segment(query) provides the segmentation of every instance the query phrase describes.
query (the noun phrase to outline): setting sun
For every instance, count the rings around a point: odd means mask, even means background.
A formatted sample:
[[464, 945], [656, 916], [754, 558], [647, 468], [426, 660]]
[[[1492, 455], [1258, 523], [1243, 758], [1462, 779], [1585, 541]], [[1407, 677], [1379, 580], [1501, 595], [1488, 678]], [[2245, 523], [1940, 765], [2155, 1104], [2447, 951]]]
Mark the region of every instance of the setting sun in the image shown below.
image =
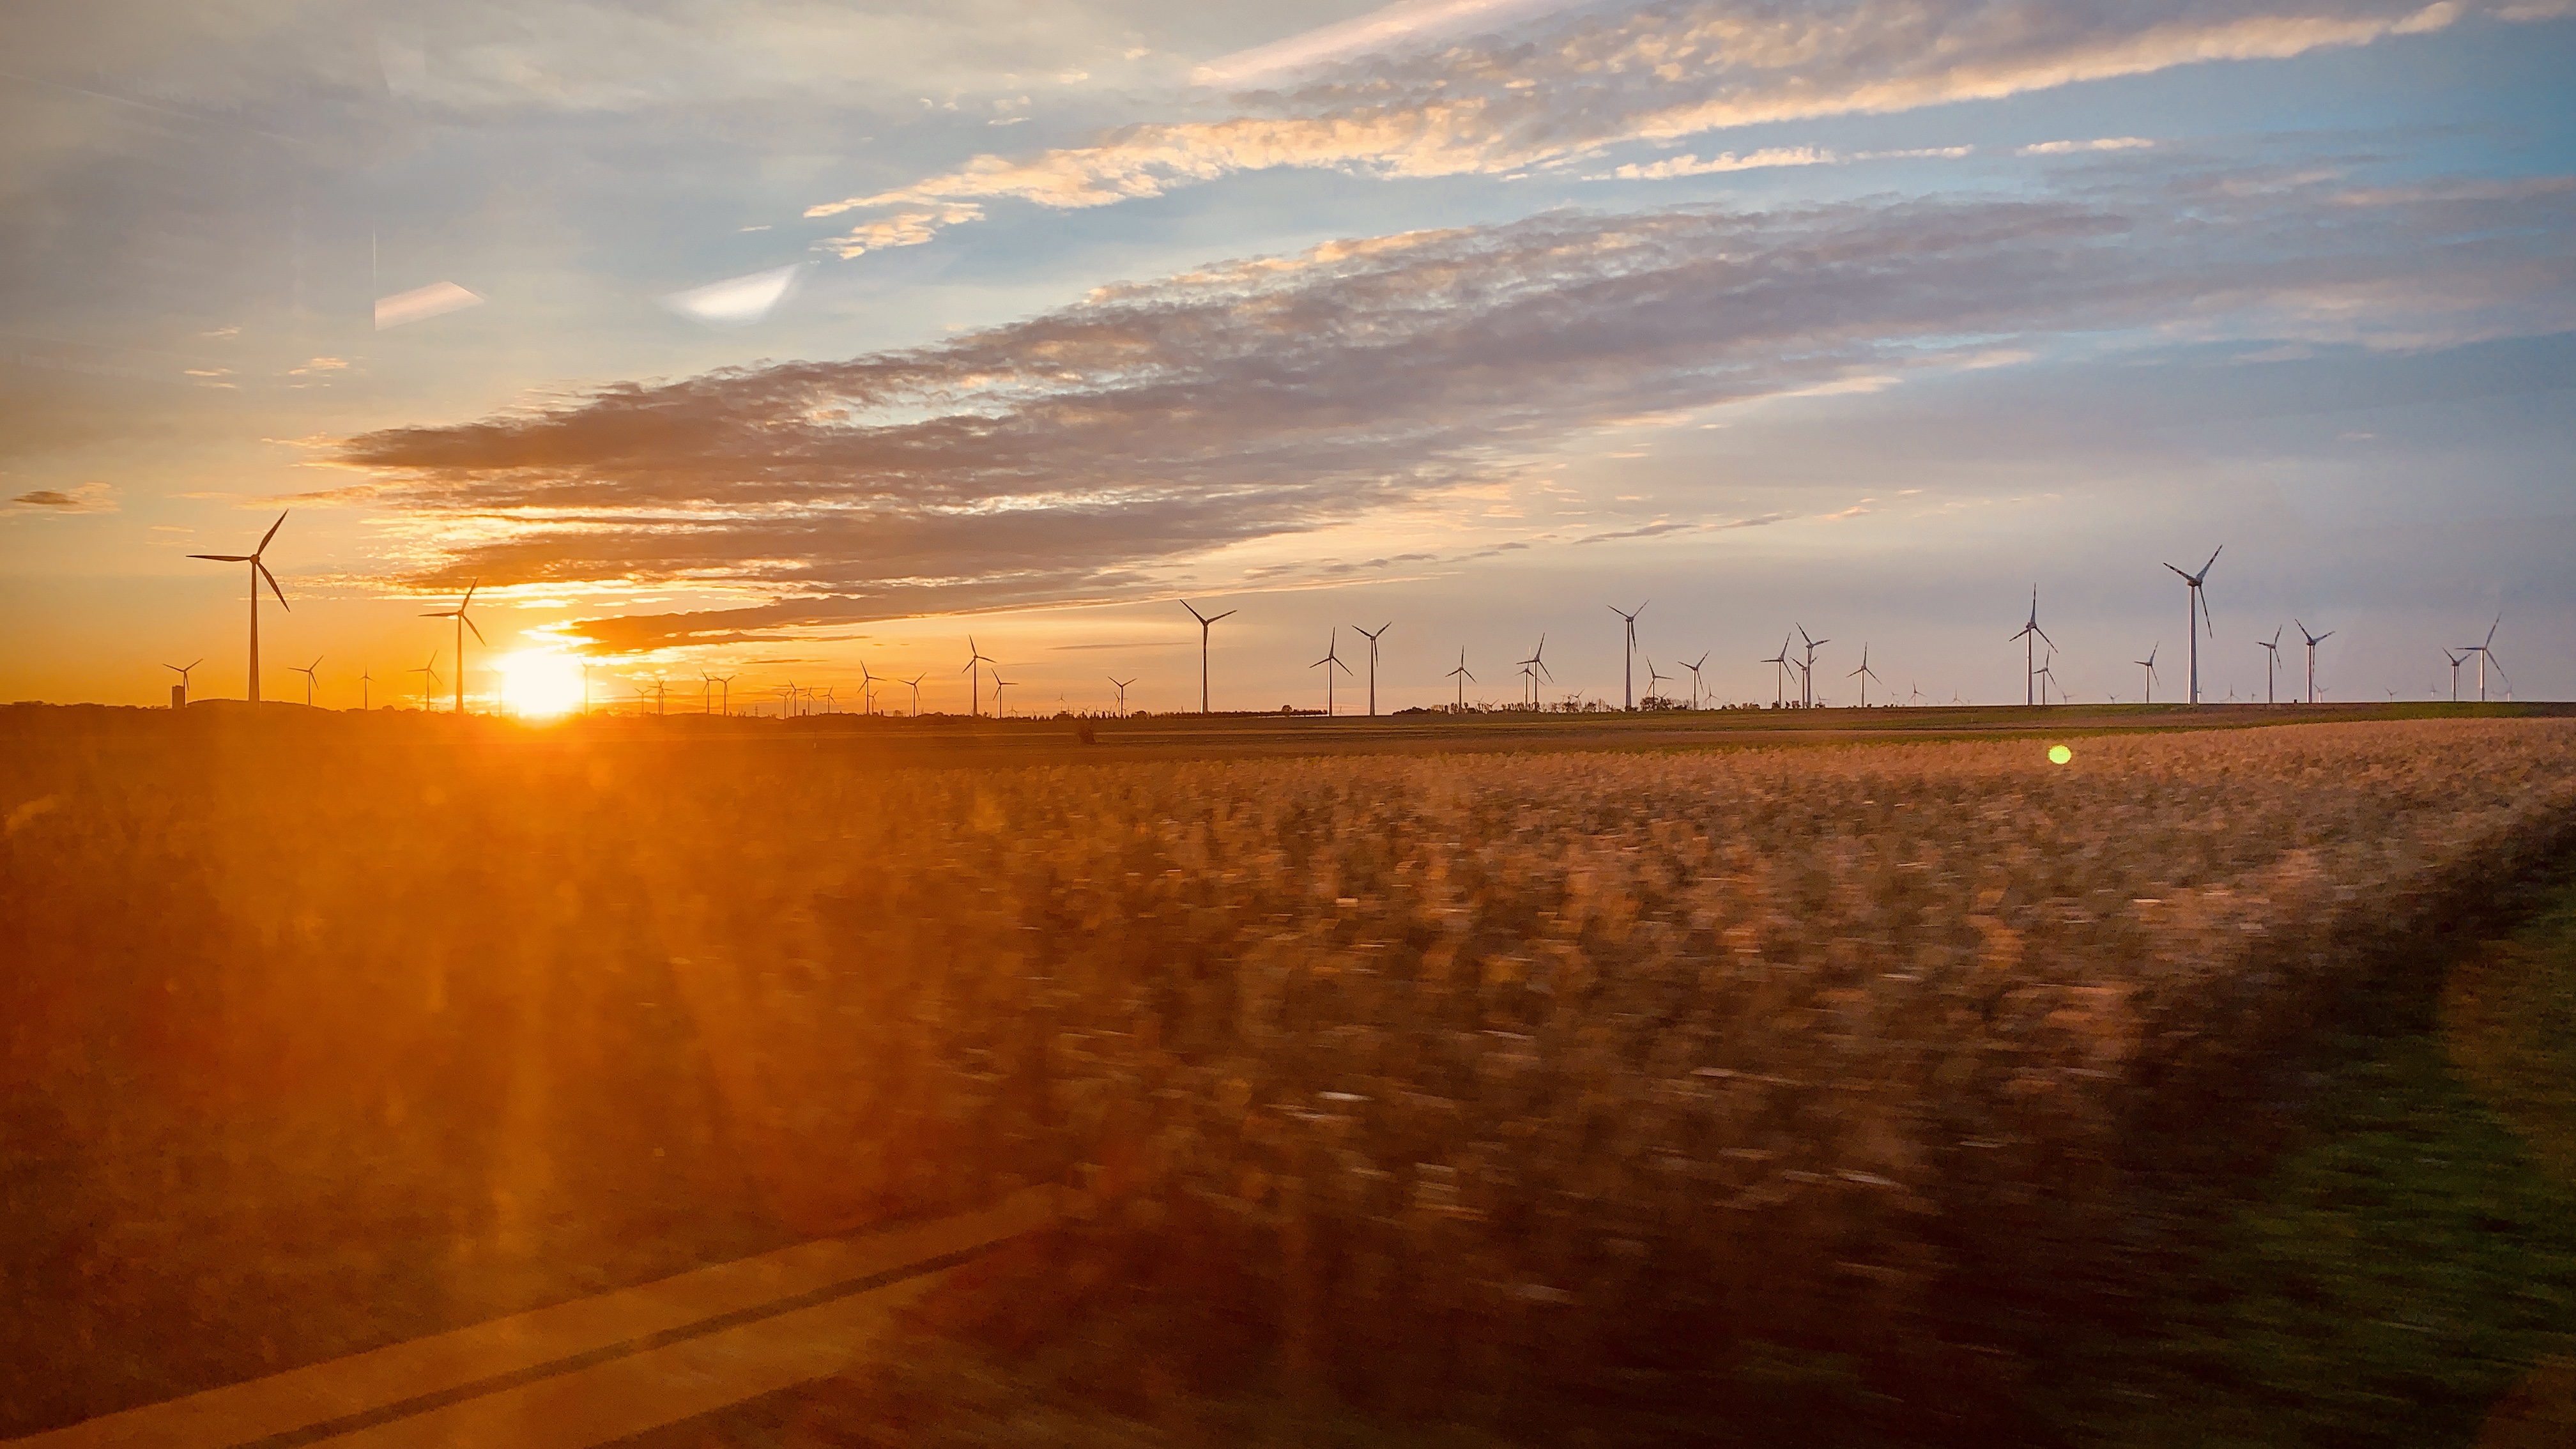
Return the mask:
[[583, 678], [579, 659], [554, 651], [530, 650], [503, 656], [494, 665], [500, 675], [503, 706], [508, 712], [527, 717], [555, 717], [578, 710], [583, 704]]

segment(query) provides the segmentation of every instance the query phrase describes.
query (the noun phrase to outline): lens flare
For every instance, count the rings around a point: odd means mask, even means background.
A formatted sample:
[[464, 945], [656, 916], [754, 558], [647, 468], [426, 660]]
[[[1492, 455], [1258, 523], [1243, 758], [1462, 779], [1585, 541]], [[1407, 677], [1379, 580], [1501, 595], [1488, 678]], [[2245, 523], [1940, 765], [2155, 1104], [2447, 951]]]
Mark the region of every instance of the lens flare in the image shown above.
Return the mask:
[[2048, 758], [2055, 764], [2064, 765], [2070, 762], [2072, 757], [2072, 751], [2067, 746], [2060, 744], [2051, 747], [2048, 753]]

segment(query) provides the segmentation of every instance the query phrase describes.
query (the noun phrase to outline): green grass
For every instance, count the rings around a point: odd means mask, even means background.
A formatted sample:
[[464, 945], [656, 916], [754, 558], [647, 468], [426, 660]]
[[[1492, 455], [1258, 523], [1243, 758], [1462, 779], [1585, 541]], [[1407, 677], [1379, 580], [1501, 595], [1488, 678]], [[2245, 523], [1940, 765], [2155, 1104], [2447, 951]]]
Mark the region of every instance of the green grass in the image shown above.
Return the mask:
[[2576, 1352], [2576, 1185], [2567, 1174], [2576, 1141], [2576, 880], [2561, 880], [2515, 939], [2464, 952], [2442, 993], [2393, 991], [2381, 1002], [2377, 1030], [2333, 1042], [2327, 1080], [2307, 1138], [2272, 1167], [2214, 1233], [2209, 1257], [2160, 1307], [2151, 1341], [2091, 1346], [2094, 1373], [2060, 1413], [2073, 1441], [2107, 1445], [2441, 1445], [2474, 1443], [2493, 1406], [2543, 1360]]

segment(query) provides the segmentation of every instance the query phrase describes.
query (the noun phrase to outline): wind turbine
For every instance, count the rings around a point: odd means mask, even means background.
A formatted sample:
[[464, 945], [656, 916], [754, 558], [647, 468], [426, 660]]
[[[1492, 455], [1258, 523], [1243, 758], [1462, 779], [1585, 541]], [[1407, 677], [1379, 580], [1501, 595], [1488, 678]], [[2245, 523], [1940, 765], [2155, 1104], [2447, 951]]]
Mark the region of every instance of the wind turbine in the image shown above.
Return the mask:
[[471, 582], [458, 608], [451, 611], [426, 611], [421, 617], [448, 617], [456, 620], [456, 643], [459, 655], [458, 675], [455, 681], [455, 712], [461, 715], [463, 710], [465, 668], [464, 663], [463, 637], [468, 628], [473, 631], [478, 642], [488, 644], [467, 614], [474, 593], [479, 586], [479, 579]]
[[861, 663], [862, 677], [862, 713], [872, 715], [874, 711], [873, 704], [873, 689], [875, 678], [863, 659]]
[[1327, 717], [1331, 717], [1334, 713], [1333, 698], [1333, 668], [1338, 667], [1346, 674], [1351, 672], [1348, 666], [1338, 659], [1338, 630], [1336, 627], [1330, 634], [1327, 654], [1308, 667], [1323, 666], [1327, 683]]
[[1702, 669], [1711, 651], [1705, 651], [1699, 661], [1685, 663], [1684, 667], [1690, 671], [1693, 682], [1691, 709], [1695, 712], [1699, 710], [1702, 687]]
[[244, 556], [192, 555], [188, 557], [212, 561], [249, 563], [250, 567], [249, 675], [246, 696], [249, 702], [256, 703], [261, 699], [259, 676], [259, 584], [265, 578], [281, 607], [292, 611], [273, 575], [264, 567], [263, 553], [288, 514], [282, 512], [252, 553]]
[[1622, 611], [1613, 606], [1607, 606], [1624, 620], [1623, 693], [1623, 709], [1632, 711], [1634, 707], [1633, 684], [1633, 664], [1637, 649], [1636, 619], [1651, 600], [1641, 603], [1634, 611]]
[[436, 688], [440, 678], [434, 667], [438, 652], [434, 650], [426, 665], [404, 671], [424, 675], [421, 693], [421, 707], [424, 714], [430, 711], [430, 691]]
[[1668, 681], [1674, 677], [1661, 674], [1648, 654], [1643, 656], [1648, 666], [1649, 674], [1649, 700], [1661, 697], [1655, 687], [1660, 681]]
[[362, 712], [371, 712], [371, 670], [362, 672], [361, 678], [362, 686]]
[[1525, 700], [1534, 710], [1538, 703], [1536, 688], [1538, 680], [1543, 678], [1552, 685], [1553, 679], [1543, 660], [1544, 646], [1547, 635], [1543, 632], [1531, 657], [1516, 662], [1525, 680]]
[[926, 673], [903, 681], [911, 690], [912, 707], [910, 717], [918, 719], [920, 713], [918, 699], [919, 688], [922, 680], [926, 678]]
[[995, 684], [996, 714], [997, 720], [1007, 716], [1004, 708], [1002, 692], [1003, 688], [1012, 683], [1000, 677], [997, 666], [992, 679]]
[[1370, 717], [1376, 717], [1375, 676], [1379, 655], [1379, 639], [1391, 626], [1391, 621], [1386, 621], [1375, 633], [1353, 626], [1369, 643], [1369, 703], [1368, 712]]
[[2273, 679], [2274, 671], [2277, 664], [2278, 643], [2282, 630], [2276, 627], [2276, 632], [2271, 641], [2257, 641], [2258, 646], [2267, 649], [2267, 706], [2275, 703]]
[[2036, 643], [2045, 639], [2054, 649], [2054, 642], [2037, 623], [2036, 616], [2037, 585], [2033, 587], [2029, 617], [2024, 629], [2010, 638], [2023, 640], [2026, 646], [2026, 706], [2042, 702], [2037, 695], [2037, 663], [2035, 655]]
[[980, 704], [981, 664], [995, 662], [988, 656], [981, 655], [979, 647], [970, 633], [970, 658], [963, 672], [970, 673], [970, 717], [980, 717]]
[[1463, 714], [1463, 683], [1475, 681], [1475, 676], [1465, 667], [1466, 651], [1462, 645], [1459, 666], [1448, 672], [1448, 676], [1458, 680], [1455, 712]]
[[2145, 687], [2144, 702], [2152, 705], [2152, 688], [2156, 678], [2155, 660], [2161, 648], [2159, 640], [2146, 659], [2132, 662], [2142, 666], [2145, 671]]
[[1815, 651], [1831, 639], [1809, 639], [1801, 624], [1797, 629], [1804, 642], [1805, 661], [1801, 667], [1803, 696], [1802, 707], [1813, 708], [1812, 673]]
[[[2478, 690], [2479, 702], [2487, 702], [2486, 672], [2492, 656], [2491, 642], [2500, 625], [2501, 619], [2500, 613], [2482, 643], [2470, 646], [2460, 646], [2464, 657], [2470, 653], [2477, 654], [2479, 661]], [[2499, 663], [2496, 669], [2500, 678], [2505, 677]], [[2504, 681], [2510, 691], [2509, 678]]]
[[[2043, 660], [2037, 672], [2037, 678], [2040, 688], [2039, 702], [2044, 705], [2046, 701], [2046, 690], [2055, 685], [2053, 670], [2053, 649], [2052, 654]], [[2066, 702], [2062, 688], [2059, 688], [2060, 705]]]
[[713, 678], [719, 692], [719, 712], [726, 716], [730, 716], [729, 699], [729, 687], [732, 679], [739, 676], [718, 676]]
[[710, 715], [714, 714], [715, 695], [714, 678], [711, 674], [701, 671], [702, 687], [702, 715]]
[[291, 667], [289, 672], [299, 672], [307, 674], [306, 697], [305, 703], [309, 707], [313, 706], [314, 694], [318, 681], [317, 668], [322, 656], [318, 656], [307, 666]]
[[1757, 661], [1775, 663], [1775, 710], [1785, 707], [1785, 676], [1792, 665], [1788, 658], [1789, 637], [1784, 634], [1783, 646], [1778, 654]]
[[182, 682], [179, 688], [179, 700], [184, 704], [189, 696], [191, 672], [205, 661], [201, 658], [187, 666], [174, 666], [165, 664], [161, 667], [181, 674]]
[[2331, 636], [2334, 631], [2330, 630], [2323, 634], [2310, 635], [2303, 624], [2294, 618], [2294, 623], [2300, 628], [2306, 644], [2306, 669], [2307, 703], [2318, 703], [2315, 679], [2315, 656], [2316, 646]]
[[2185, 581], [2188, 587], [2187, 608], [2187, 632], [2189, 636], [2189, 703], [2196, 708], [2200, 703], [2200, 682], [2197, 667], [2197, 645], [2200, 636], [2198, 630], [2191, 627], [2196, 624], [2208, 630], [2214, 640], [2214, 623], [2210, 617], [2203, 591], [2206, 577], [2223, 548], [2215, 549], [2198, 573], [2187, 573], [2168, 562], [2165, 566]]
[[1202, 716], [1212, 714], [1209, 703], [1209, 634], [1213, 624], [1231, 615], [1235, 610], [1229, 610], [1214, 616], [1204, 616], [1186, 600], [1180, 600], [1202, 628]]
[[827, 715], [837, 714], [836, 697], [836, 686], [826, 687], [823, 692]]
[[2467, 653], [2454, 653], [2447, 648], [2444, 652], [2451, 671], [2451, 702], [2458, 702], [2458, 673], [2461, 666], [2469, 657]]
[[1134, 677], [1126, 681], [1119, 681], [1113, 676], [1107, 676], [1117, 692], [1117, 706], [1120, 717], [1126, 717], [1125, 691], [1128, 687], [1137, 681]]
[[1867, 708], [1867, 691], [1869, 683], [1873, 680], [1878, 680], [1883, 686], [1884, 682], [1868, 665], [1869, 644], [1865, 641], [1863, 659], [1859, 668], [1852, 672], [1846, 677], [1859, 677], [1861, 681], [1861, 707]]

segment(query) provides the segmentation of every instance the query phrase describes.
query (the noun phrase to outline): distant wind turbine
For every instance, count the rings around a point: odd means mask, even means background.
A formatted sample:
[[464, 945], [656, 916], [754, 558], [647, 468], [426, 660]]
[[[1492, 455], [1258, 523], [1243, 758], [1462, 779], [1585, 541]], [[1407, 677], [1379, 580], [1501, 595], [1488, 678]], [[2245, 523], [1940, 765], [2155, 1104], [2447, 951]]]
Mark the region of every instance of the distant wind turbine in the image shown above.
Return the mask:
[[1695, 712], [1699, 710], [1702, 687], [1702, 669], [1711, 651], [1705, 651], [1698, 661], [1685, 663], [1683, 667], [1690, 671], [1693, 684], [1690, 708]]
[[1475, 681], [1475, 676], [1466, 668], [1466, 649], [1462, 646], [1459, 665], [1453, 670], [1448, 672], [1448, 676], [1459, 681], [1457, 685], [1457, 700], [1455, 708], [1457, 713], [1463, 714], [1463, 683]]
[[189, 696], [191, 672], [205, 661], [201, 658], [186, 666], [162, 665], [166, 669], [180, 673], [182, 678], [179, 688], [179, 700], [184, 704]]
[[1330, 633], [1327, 654], [1308, 667], [1323, 667], [1327, 686], [1327, 717], [1331, 717], [1334, 712], [1333, 698], [1334, 668], [1338, 667], [1346, 674], [1350, 673], [1348, 665], [1338, 659], [1338, 627]]
[[2032, 592], [2029, 616], [2024, 628], [2011, 638], [2026, 642], [2026, 706], [2042, 702], [2037, 694], [2037, 663], [2035, 653], [2037, 642], [2044, 640], [2054, 649], [2054, 642], [2039, 625], [2036, 618], [2036, 599], [2038, 590], [2035, 584]]
[[[2040, 687], [2039, 702], [2044, 705], [2047, 701], [2046, 693], [2049, 688], [2056, 685], [2053, 673], [2053, 649], [2051, 655], [2044, 659], [2037, 673], [2037, 678]], [[2064, 692], [2059, 688], [2059, 704], [2065, 703]]]
[[[2500, 627], [2501, 617], [2500, 612], [2481, 644], [2460, 646], [2464, 654], [2475, 653], [2479, 660], [2478, 687], [2479, 702], [2486, 702], [2488, 697], [2486, 677], [2488, 666], [2493, 657], [2491, 648], [2492, 640]], [[2499, 662], [2496, 667], [2499, 678], [2505, 678]], [[2510, 691], [2509, 679], [2505, 679], [2506, 687]]]
[[318, 679], [317, 671], [321, 656], [317, 656], [308, 666], [292, 667], [290, 672], [306, 673], [307, 679], [305, 704], [309, 707], [313, 705]]
[[1373, 632], [1353, 626], [1369, 643], [1368, 672], [1368, 711], [1370, 718], [1377, 715], [1377, 705], [1375, 693], [1375, 678], [1379, 656], [1379, 639], [1391, 626], [1391, 620], [1381, 624], [1377, 631]]
[[1119, 716], [1123, 718], [1127, 713], [1125, 694], [1128, 687], [1138, 681], [1134, 678], [1124, 681], [1117, 680], [1114, 676], [1107, 676], [1117, 692], [1117, 708]]
[[427, 714], [430, 710], [430, 692], [436, 688], [441, 679], [434, 667], [439, 652], [433, 651], [426, 665], [403, 671], [421, 674], [423, 679], [420, 697], [422, 711]]
[[729, 687], [732, 680], [739, 676], [715, 676], [712, 681], [717, 685], [719, 694], [719, 713], [725, 716], [730, 716], [729, 697]]
[[926, 673], [903, 681], [911, 691], [911, 717], [917, 719], [920, 713], [918, 696], [921, 683], [926, 677]]
[[1525, 681], [1525, 703], [1534, 709], [1538, 706], [1537, 684], [1542, 678], [1553, 685], [1552, 674], [1544, 663], [1543, 658], [1546, 635], [1543, 631], [1531, 656], [1516, 663]]
[[2451, 702], [2458, 702], [2459, 690], [2459, 669], [2469, 656], [2467, 653], [2455, 653], [2445, 648], [2444, 653], [2450, 667], [2451, 675]]
[[1230, 616], [1237, 610], [1229, 610], [1214, 616], [1203, 615], [1185, 599], [1180, 601], [1202, 628], [1202, 716], [1211, 714], [1209, 684], [1209, 638], [1213, 623]]
[[2159, 640], [2145, 660], [2132, 661], [2145, 669], [2145, 685], [2144, 702], [2152, 705], [2152, 688], [2156, 678], [2155, 661], [2160, 649]]
[[1658, 683], [1670, 681], [1674, 676], [1663, 675], [1655, 666], [1649, 654], [1643, 655], [1649, 671], [1649, 700], [1661, 697], [1656, 687]]
[[996, 719], [1007, 717], [1003, 701], [1002, 690], [1013, 682], [1000, 677], [997, 666], [992, 676], [995, 687]]
[[1868, 685], [1873, 680], [1877, 680], [1883, 685], [1884, 681], [1874, 674], [1868, 663], [1869, 645], [1865, 640], [1863, 659], [1859, 668], [1851, 672], [1847, 677], [1857, 677], [1861, 679], [1861, 707], [1866, 708], [1868, 704]]
[[1651, 600], [1641, 603], [1634, 611], [1622, 611], [1613, 606], [1607, 606], [1624, 620], [1623, 680], [1623, 709], [1633, 710], [1635, 706], [1633, 691], [1633, 666], [1638, 647], [1636, 625], [1637, 618]]
[[2330, 630], [2323, 634], [2310, 635], [2303, 623], [2294, 618], [2294, 622], [2301, 630], [2306, 647], [2306, 673], [2307, 703], [2314, 704], [2319, 702], [2315, 674], [2315, 660], [2316, 646], [2332, 635], [2335, 631]]
[[1788, 657], [1789, 638], [1785, 633], [1781, 650], [1773, 656], [1766, 657], [1758, 662], [1769, 662], [1775, 664], [1775, 709], [1785, 707], [1785, 675], [1793, 666]]
[[970, 634], [970, 658], [963, 671], [970, 674], [970, 717], [980, 717], [980, 703], [981, 665], [994, 662], [990, 657], [982, 655], [974, 637]]
[[1798, 631], [1804, 642], [1805, 659], [1801, 669], [1802, 677], [1803, 707], [1814, 708], [1814, 697], [1812, 687], [1812, 669], [1816, 650], [1832, 640], [1809, 638], [1801, 624]]
[[2189, 640], [2188, 703], [2195, 707], [2200, 704], [2200, 678], [2197, 667], [2197, 644], [2203, 627], [2214, 640], [2214, 623], [2211, 619], [2204, 595], [2205, 580], [2216, 558], [2224, 550], [2222, 545], [2212, 553], [2198, 573], [2188, 573], [2169, 563], [2165, 565], [2188, 585], [2187, 608], [2187, 626]]
[[212, 561], [244, 562], [250, 565], [249, 674], [246, 695], [248, 701], [255, 704], [261, 700], [259, 670], [259, 586], [264, 578], [282, 608], [291, 609], [273, 575], [266, 568], [263, 561], [265, 549], [278, 531], [288, 513], [282, 512], [251, 555], [242, 556], [192, 555], [188, 557]]
[[371, 670], [362, 671], [361, 679], [362, 685], [362, 712], [371, 712], [371, 685], [372, 679]]
[[2282, 630], [2276, 627], [2276, 633], [2270, 641], [2257, 641], [2258, 646], [2267, 650], [2267, 706], [2276, 703], [2274, 691], [2274, 672], [2277, 665], [2278, 643]]
[[465, 674], [465, 659], [462, 640], [466, 631], [471, 629], [479, 643], [488, 644], [468, 615], [471, 600], [479, 584], [479, 579], [471, 582], [457, 609], [450, 611], [426, 611], [421, 617], [438, 617], [453, 618], [456, 622], [456, 644], [458, 651], [458, 674], [455, 680], [455, 713], [463, 714]]

